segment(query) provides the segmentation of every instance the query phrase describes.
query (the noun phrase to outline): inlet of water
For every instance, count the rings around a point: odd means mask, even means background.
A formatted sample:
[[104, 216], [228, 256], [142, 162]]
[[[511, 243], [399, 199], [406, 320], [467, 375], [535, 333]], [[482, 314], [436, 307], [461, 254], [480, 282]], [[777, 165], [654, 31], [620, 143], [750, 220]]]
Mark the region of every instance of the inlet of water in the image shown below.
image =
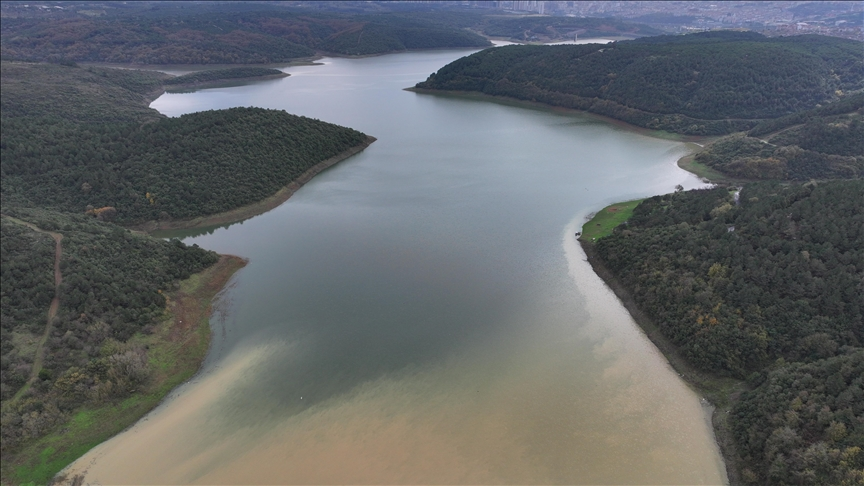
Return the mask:
[[323, 59], [323, 65], [285, 68], [292, 76], [243, 86], [164, 95], [151, 106], [170, 116], [201, 110], [241, 106], [275, 108], [355, 128], [379, 138], [370, 148], [316, 177], [281, 207], [236, 225], [174, 234], [206, 248], [250, 258], [212, 320], [214, 344], [201, 373], [138, 425], [100, 446], [73, 465], [69, 472], [86, 471], [89, 482], [151, 484], [422, 483], [723, 484], [723, 467], [701, 400], [682, 382], [592, 270], [573, 237], [588, 213], [613, 202], [700, 186], [702, 182], [676, 167], [683, 144], [643, 136], [590, 117], [475, 100], [417, 94], [402, 91], [467, 51], [438, 51], [397, 54], [363, 59]]

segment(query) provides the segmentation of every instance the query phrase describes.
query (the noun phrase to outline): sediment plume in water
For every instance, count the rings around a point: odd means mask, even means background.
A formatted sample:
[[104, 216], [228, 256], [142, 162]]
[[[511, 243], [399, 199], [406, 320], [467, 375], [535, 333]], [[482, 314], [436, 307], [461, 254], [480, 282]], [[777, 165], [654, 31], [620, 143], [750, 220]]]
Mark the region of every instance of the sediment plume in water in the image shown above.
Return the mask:
[[[669, 379], [666, 365], [597, 276], [585, 272], [584, 254], [576, 247], [568, 248], [571, 275], [578, 279], [580, 290], [589, 292], [588, 321], [568, 331], [564, 322], [538, 327], [538, 336], [526, 336], [522, 342], [478, 347], [471, 353], [428, 368], [405, 370], [385, 376], [294, 414], [269, 413], [238, 426], [224, 421], [243, 383], [269, 367], [268, 362], [302, 352], [290, 343], [278, 342], [237, 350], [223, 365], [186, 388], [180, 395], [149, 418], [81, 459], [69, 473], [85, 472], [87, 481], [105, 484], [332, 484], [336, 483], [379, 484], [531, 484], [554, 483], [587, 484], [718, 484], [724, 481], [714, 445], [705, 440], [705, 413], [696, 397], [680, 381]], [[575, 355], [587, 349], [572, 343], [576, 340], [592, 342], [585, 357]], [[546, 339], [551, 334], [572, 339], [551, 343]]]

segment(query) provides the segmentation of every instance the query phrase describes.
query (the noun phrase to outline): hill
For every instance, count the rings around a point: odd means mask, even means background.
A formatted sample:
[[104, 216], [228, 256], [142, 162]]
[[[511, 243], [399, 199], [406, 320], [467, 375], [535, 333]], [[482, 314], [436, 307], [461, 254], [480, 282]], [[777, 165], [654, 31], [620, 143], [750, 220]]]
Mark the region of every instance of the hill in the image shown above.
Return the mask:
[[417, 89], [439, 91], [465, 91], [512, 98], [583, 110], [612, 117], [644, 128], [665, 130], [690, 135], [720, 135], [753, 128], [761, 121], [811, 109], [864, 87], [864, 61], [861, 42], [821, 36], [803, 36], [783, 38], [767, 38], [757, 33], [720, 31], [678, 36], [649, 37], [603, 45], [511, 46], [485, 50], [452, 62], [416, 85]]
[[[190, 322], [186, 330], [177, 328], [169, 318], [167, 297], [179, 298], [180, 281], [214, 265], [220, 258], [213, 252], [174, 241], [151, 238], [84, 215], [72, 215], [37, 209], [14, 208], [4, 205], [0, 227], [2, 258], [0, 305], [0, 372], [2, 480], [4, 484], [20, 484], [33, 479], [45, 483], [65, 464], [150, 410], [176, 382], [166, 371], [173, 371], [179, 378], [194, 373], [208, 341], [200, 337], [200, 321]], [[80, 417], [98, 412], [106, 419], [101, 423], [79, 424]], [[116, 405], [126, 402], [125, 413]]]
[[[274, 5], [218, 2], [197, 4], [193, 8], [183, 3], [169, 4], [107, 6], [100, 17], [89, 16], [92, 9], [71, 5], [63, 16], [46, 15], [14, 18], [4, 17], [0, 39], [0, 57], [6, 60], [100, 62], [148, 64], [260, 64], [286, 62], [312, 56], [319, 52], [347, 55], [369, 55], [411, 49], [485, 47], [492, 44], [481, 36], [463, 29], [426, 21], [422, 16], [399, 15], [385, 12], [359, 15], [292, 9]], [[76, 14], [76, 8], [86, 12]]]

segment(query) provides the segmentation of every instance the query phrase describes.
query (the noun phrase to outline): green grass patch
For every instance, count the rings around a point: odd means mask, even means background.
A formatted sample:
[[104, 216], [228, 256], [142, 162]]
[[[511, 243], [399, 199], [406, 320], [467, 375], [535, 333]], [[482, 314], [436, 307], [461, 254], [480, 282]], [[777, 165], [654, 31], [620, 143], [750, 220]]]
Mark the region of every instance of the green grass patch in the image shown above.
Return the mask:
[[118, 405], [110, 404], [97, 408], [80, 410], [68, 421], [59, 427], [54, 433], [44, 437], [27, 447], [17, 455], [20, 462], [14, 466], [14, 476], [16, 484], [47, 484], [59, 471], [97, 445], [123, 430], [158, 404], [162, 397], [156, 393], [143, 396], [132, 396]]
[[636, 206], [645, 199], [639, 199], [621, 203], [617, 203], [606, 207], [596, 213], [594, 217], [583, 226], [580, 239], [586, 241], [592, 241], [611, 234], [614, 228], [626, 221], [631, 217]]
[[83, 410], [73, 416], [73, 417], [70, 421], [70, 428], [74, 430], [80, 430], [88, 428], [93, 425], [93, 411]]

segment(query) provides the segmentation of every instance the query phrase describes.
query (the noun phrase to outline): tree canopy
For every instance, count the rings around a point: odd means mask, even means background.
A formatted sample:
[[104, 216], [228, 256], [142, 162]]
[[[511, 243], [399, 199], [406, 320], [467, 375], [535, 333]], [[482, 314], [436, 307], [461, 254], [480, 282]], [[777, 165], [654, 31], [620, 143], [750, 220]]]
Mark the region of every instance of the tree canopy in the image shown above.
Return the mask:
[[809, 109], [837, 99], [844, 93], [864, 88], [864, 61], [861, 42], [813, 35], [782, 38], [768, 38], [752, 32], [728, 32], [720, 31], [678, 36], [657, 36], [602, 45], [508, 46], [482, 51], [448, 64], [415, 87], [422, 89], [472, 91], [584, 110], [612, 117], [646, 128], [667, 130], [690, 135], [718, 135], [754, 128], [761, 119], [775, 118]]
[[813, 109], [761, 123], [746, 133], [735, 134], [715, 141], [695, 155], [695, 160], [730, 176], [745, 179], [787, 179], [796, 180], [846, 178], [860, 178], [864, 171], [864, 92], [844, 97], [839, 101]]

